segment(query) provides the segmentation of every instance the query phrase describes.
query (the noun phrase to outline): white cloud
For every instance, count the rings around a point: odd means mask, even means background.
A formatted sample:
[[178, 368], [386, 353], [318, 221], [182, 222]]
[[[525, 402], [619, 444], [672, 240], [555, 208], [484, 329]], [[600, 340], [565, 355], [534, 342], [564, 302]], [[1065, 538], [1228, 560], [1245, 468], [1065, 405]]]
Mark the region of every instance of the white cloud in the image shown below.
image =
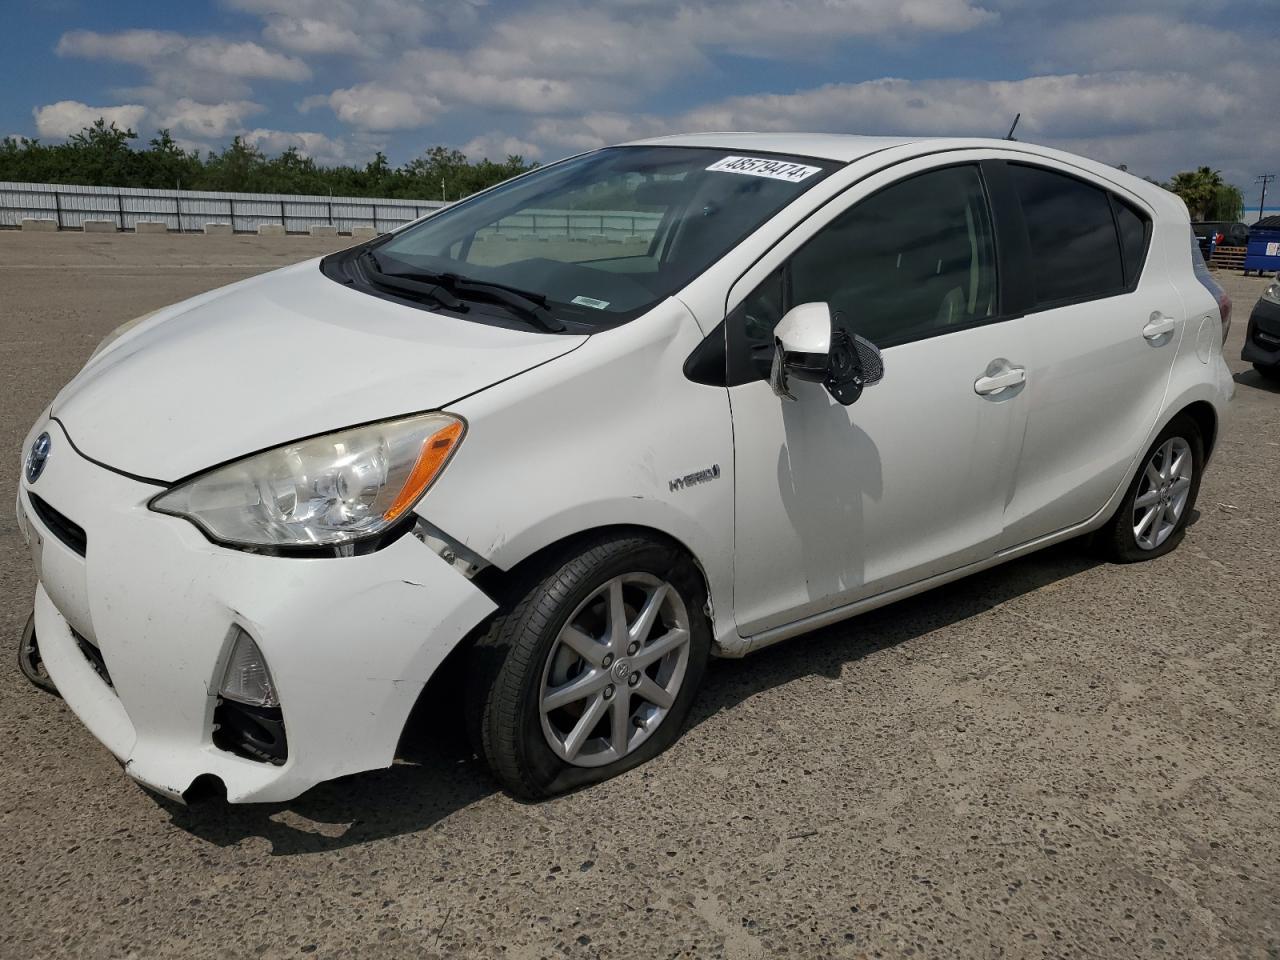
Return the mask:
[[833, 132], [1000, 136], [1016, 113], [1022, 113], [1021, 133], [1069, 138], [1088, 131], [1124, 133], [1184, 124], [1188, 117], [1212, 118], [1240, 106], [1246, 97], [1186, 74], [1127, 73], [1037, 76], [1013, 81], [947, 80], [914, 81], [891, 78], [844, 84], [832, 84], [791, 94], [770, 94], [735, 97], [687, 112], [682, 123], [694, 129], [820, 130]]
[[77, 133], [101, 118], [109, 124], [113, 123], [122, 130], [131, 128], [137, 130], [147, 115], [147, 107], [135, 104], [101, 107], [94, 107], [78, 101], [66, 100], [35, 108], [33, 114], [38, 135], [48, 138], [65, 138]]
[[357, 164], [369, 161], [381, 146], [379, 142], [361, 138], [334, 138], [320, 132], [296, 131], [287, 131], [259, 128], [242, 134], [244, 141], [270, 154], [277, 154], [291, 147], [322, 165]]
[[271, 18], [263, 32], [264, 37], [281, 47], [305, 54], [347, 54], [357, 56], [369, 52], [369, 47], [355, 31], [322, 20], [294, 17]]
[[651, 115], [609, 112], [591, 112], [580, 117], [568, 118], [547, 118], [536, 121], [531, 127], [530, 136], [536, 142], [554, 145], [560, 153], [577, 153], [613, 144], [676, 132], [681, 129], [679, 119], [667, 119]]
[[812, 45], [854, 37], [887, 38], [965, 32], [997, 20], [997, 14], [968, 0], [821, 0], [815, 3], [798, 0], [743, 0], [713, 0], [678, 6], [674, 25], [681, 31], [696, 36], [702, 43], [763, 56], [793, 55], [812, 51]]
[[[443, 108], [441, 102], [432, 95], [385, 87], [374, 82], [337, 90], [324, 99], [341, 122], [363, 130], [386, 131], [419, 127], [429, 122]], [[316, 98], [310, 98], [302, 105], [308, 109], [316, 105]]]
[[222, 138], [243, 128], [245, 119], [249, 116], [263, 112], [266, 108], [252, 101], [234, 101], [211, 104], [200, 103], [189, 98], [178, 98], [156, 122], [157, 127], [168, 128], [194, 137], [211, 138]]
[[263, 37], [273, 44], [301, 54], [338, 54], [369, 58], [385, 57], [389, 52], [414, 46], [427, 34], [466, 29], [477, 22], [477, 13], [484, 3], [465, 0], [224, 0], [226, 6], [262, 17], [264, 21]]
[[79, 30], [63, 34], [56, 48], [58, 56], [105, 60], [131, 64], [148, 71], [153, 86], [172, 96], [210, 97], [243, 97], [249, 92], [249, 80], [305, 81], [311, 77], [311, 70], [302, 60], [269, 50], [254, 42], [238, 42], [216, 37], [191, 37], [170, 31], [132, 30], [108, 33]]
[[471, 160], [489, 159], [498, 162], [504, 161], [508, 156], [520, 156], [527, 160], [535, 160], [541, 157], [542, 149], [534, 143], [512, 136], [505, 135], [499, 132], [493, 132], [473, 138], [460, 149]]
[[636, 90], [658, 89], [671, 83], [681, 72], [706, 67], [708, 62], [691, 34], [663, 16], [646, 16], [633, 20], [619, 18], [605, 8], [571, 8], [552, 11], [541, 9], [509, 18], [494, 24], [477, 46], [459, 59], [486, 77], [527, 78], [606, 78], [618, 86]]
[[[133, 64], [146, 72], [145, 85], [106, 94], [135, 124], [150, 120], [201, 143], [224, 141], [259, 113], [258, 83], [338, 76], [324, 87], [304, 86], [295, 98], [301, 114], [323, 108], [352, 134], [293, 133], [266, 128], [267, 121], [253, 133], [265, 149], [291, 142], [318, 158], [355, 158], [379, 133], [433, 128], [439, 141], [465, 140], [468, 155], [549, 157], [659, 133], [704, 129], [745, 129], [1000, 136], [1020, 111], [1019, 134], [1163, 177], [1178, 168], [1208, 162], [1238, 176], [1280, 153], [1279, 133], [1258, 111], [1257, 98], [1280, 72], [1280, 50], [1268, 0], [945, 0], [522, 0], [519, 6], [474, 0], [219, 0], [225, 8], [254, 17], [261, 34], [253, 40], [149, 30], [67, 32], [58, 45], [58, 54]], [[699, 102], [698, 88], [760, 91], [762, 76], [787, 77], [775, 64], [757, 75], [750, 64], [763, 59], [798, 64], [795, 76], [839, 76], [842, 81], [803, 89], [781, 78], [760, 92]], [[917, 62], [930, 79], [869, 78], [861, 51], [880, 44], [900, 63], [923, 41]], [[951, 77], [921, 59], [953, 35], [962, 35]], [[50, 129], [66, 127], [65, 114], [98, 110], [72, 101], [41, 108]]]
[[1280, 134], [1261, 129], [1243, 136], [1254, 114], [1253, 85], [1239, 86], [1188, 73], [1124, 72], [1038, 76], [1012, 81], [883, 79], [849, 84], [832, 84], [794, 93], [735, 97], [694, 109], [672, 121], [673, 128], [687, 130], [749, 129], [771, 131], [809, 130], [841, 133], [980, 136], [1001, 137], [1016, 113], [1022, 113], [1018, 137], [1059, 147], [1117, 165], [1125, 162], [1136, 173], [1162, 176], [1206, 162], [1222, 168], [1244, 186], [1250, 167], [1280, 152]]

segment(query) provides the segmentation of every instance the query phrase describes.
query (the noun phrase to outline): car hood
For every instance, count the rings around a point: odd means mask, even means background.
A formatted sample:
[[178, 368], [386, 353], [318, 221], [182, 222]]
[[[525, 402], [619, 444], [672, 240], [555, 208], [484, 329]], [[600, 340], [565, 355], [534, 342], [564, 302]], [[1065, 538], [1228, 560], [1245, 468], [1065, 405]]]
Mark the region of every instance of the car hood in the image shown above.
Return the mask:
[[572, 351], [588, 338], [513, 330], [426, 311], [357, 292], [324, 276], [314, 260], [226, 287], [167, 309], [133, 328], [92, 361], [59, 393], [52, 410], [81, 454], [117, 470], [166, 484], [228, 460], [297, 439], [378, 419], [436, 409]]

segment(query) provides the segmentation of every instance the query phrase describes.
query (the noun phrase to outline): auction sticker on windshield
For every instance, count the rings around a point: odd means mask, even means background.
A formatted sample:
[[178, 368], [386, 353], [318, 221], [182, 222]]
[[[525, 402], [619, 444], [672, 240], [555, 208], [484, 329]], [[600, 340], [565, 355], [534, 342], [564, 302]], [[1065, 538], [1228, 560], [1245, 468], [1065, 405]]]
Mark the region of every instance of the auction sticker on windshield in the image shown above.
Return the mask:
[[793, 182], [799, 182], [816, 173], [820, 172], [821, 168], [791, 162], [760, 158], [733, 156], [728, 156], [707, 167], [706, 171], [726, 172], [771, 178]]

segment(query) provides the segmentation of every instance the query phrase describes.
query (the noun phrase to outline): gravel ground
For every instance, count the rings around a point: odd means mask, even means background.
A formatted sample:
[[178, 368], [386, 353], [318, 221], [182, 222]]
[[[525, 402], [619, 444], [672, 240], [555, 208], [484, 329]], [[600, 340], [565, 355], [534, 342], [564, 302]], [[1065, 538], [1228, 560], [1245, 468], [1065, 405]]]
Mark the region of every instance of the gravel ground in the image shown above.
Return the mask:
[[[1280, 705], [1276, 672], [1280, 602], [1280, 394], [1239, 361], [1233, 419], [1200, 494], [1199, 517], [1179, 551], [1151, 565], [1105, 566], [1068, 544], [737, 662], [714, 661], [688, 731], [670, 752], [640, 770], [572, 796], [529, 807], [502, 795], [452, 735], [424, 737], [395, 768], [324, 785], [287, 805], [244, 808], [167, 806], [135, 786], [60, 701], [31, 688], [7, 662], [0, 672], [0, 957], [157, 957], [817, 957], [1280, 957]], [[114, 325], [164, 303], [343, 244], [343, 240], [1, 234], [0, 239], [0, 504], [12, 504], [22, 436], [44, 405]], [[33, 580], [11, 509], [0, 510], [0, 631], [12, 647], [30, 608]], [[1227, 354], [1235, 358], [1262, 281], [1227, 276], [1237, 315]]]

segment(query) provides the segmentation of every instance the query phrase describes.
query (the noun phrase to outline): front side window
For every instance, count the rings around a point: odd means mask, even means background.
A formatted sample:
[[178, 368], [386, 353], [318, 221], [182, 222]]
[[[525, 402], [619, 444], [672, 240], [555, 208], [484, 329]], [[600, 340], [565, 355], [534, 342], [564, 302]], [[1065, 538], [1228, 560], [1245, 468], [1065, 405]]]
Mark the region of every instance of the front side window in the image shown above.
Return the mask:
[[[983, 322], [997, 314], [997, 281], [994, 239], [982, 179], [976, 166], [964, 165], [931, 171], [898, 182], [857, 203], [817, 233], [750, 294], [730, 318], [731, 329], [744, 341], [735, 354], [758, 371], [767, 361], [772, 349], [772, 330], [787, 308], [806, 302], [826, 302], [850, 329], [883, 348]], [[730, 373], [735, 383], [749, 379], [741, 369]]]
[[1041, 168], [1010, 163], [1009, 169], [1024, 215], [1030, 245], [1035, 306], [1040, 309], [1118, 294], [1125, 289], [1120, 246], [1110, 200], [1104, 190], [1067, 175]]
[[[580, 324], [605, 326], [628, 319], [681, 289], [773, 215], [826, 176], [835, 163], [807, 158], [766, 154], [740, 155], [721, 149], [652, 146], [608, 148], [533, 173], [453, 206], [399, 233], [373, 249], [377, 264], [387, 273], [434, 283], [444, 276], [536, 293], [560, 319]], [[469, 293], [465, 284], [455, 284], [448, 289], [457, 297]]]

